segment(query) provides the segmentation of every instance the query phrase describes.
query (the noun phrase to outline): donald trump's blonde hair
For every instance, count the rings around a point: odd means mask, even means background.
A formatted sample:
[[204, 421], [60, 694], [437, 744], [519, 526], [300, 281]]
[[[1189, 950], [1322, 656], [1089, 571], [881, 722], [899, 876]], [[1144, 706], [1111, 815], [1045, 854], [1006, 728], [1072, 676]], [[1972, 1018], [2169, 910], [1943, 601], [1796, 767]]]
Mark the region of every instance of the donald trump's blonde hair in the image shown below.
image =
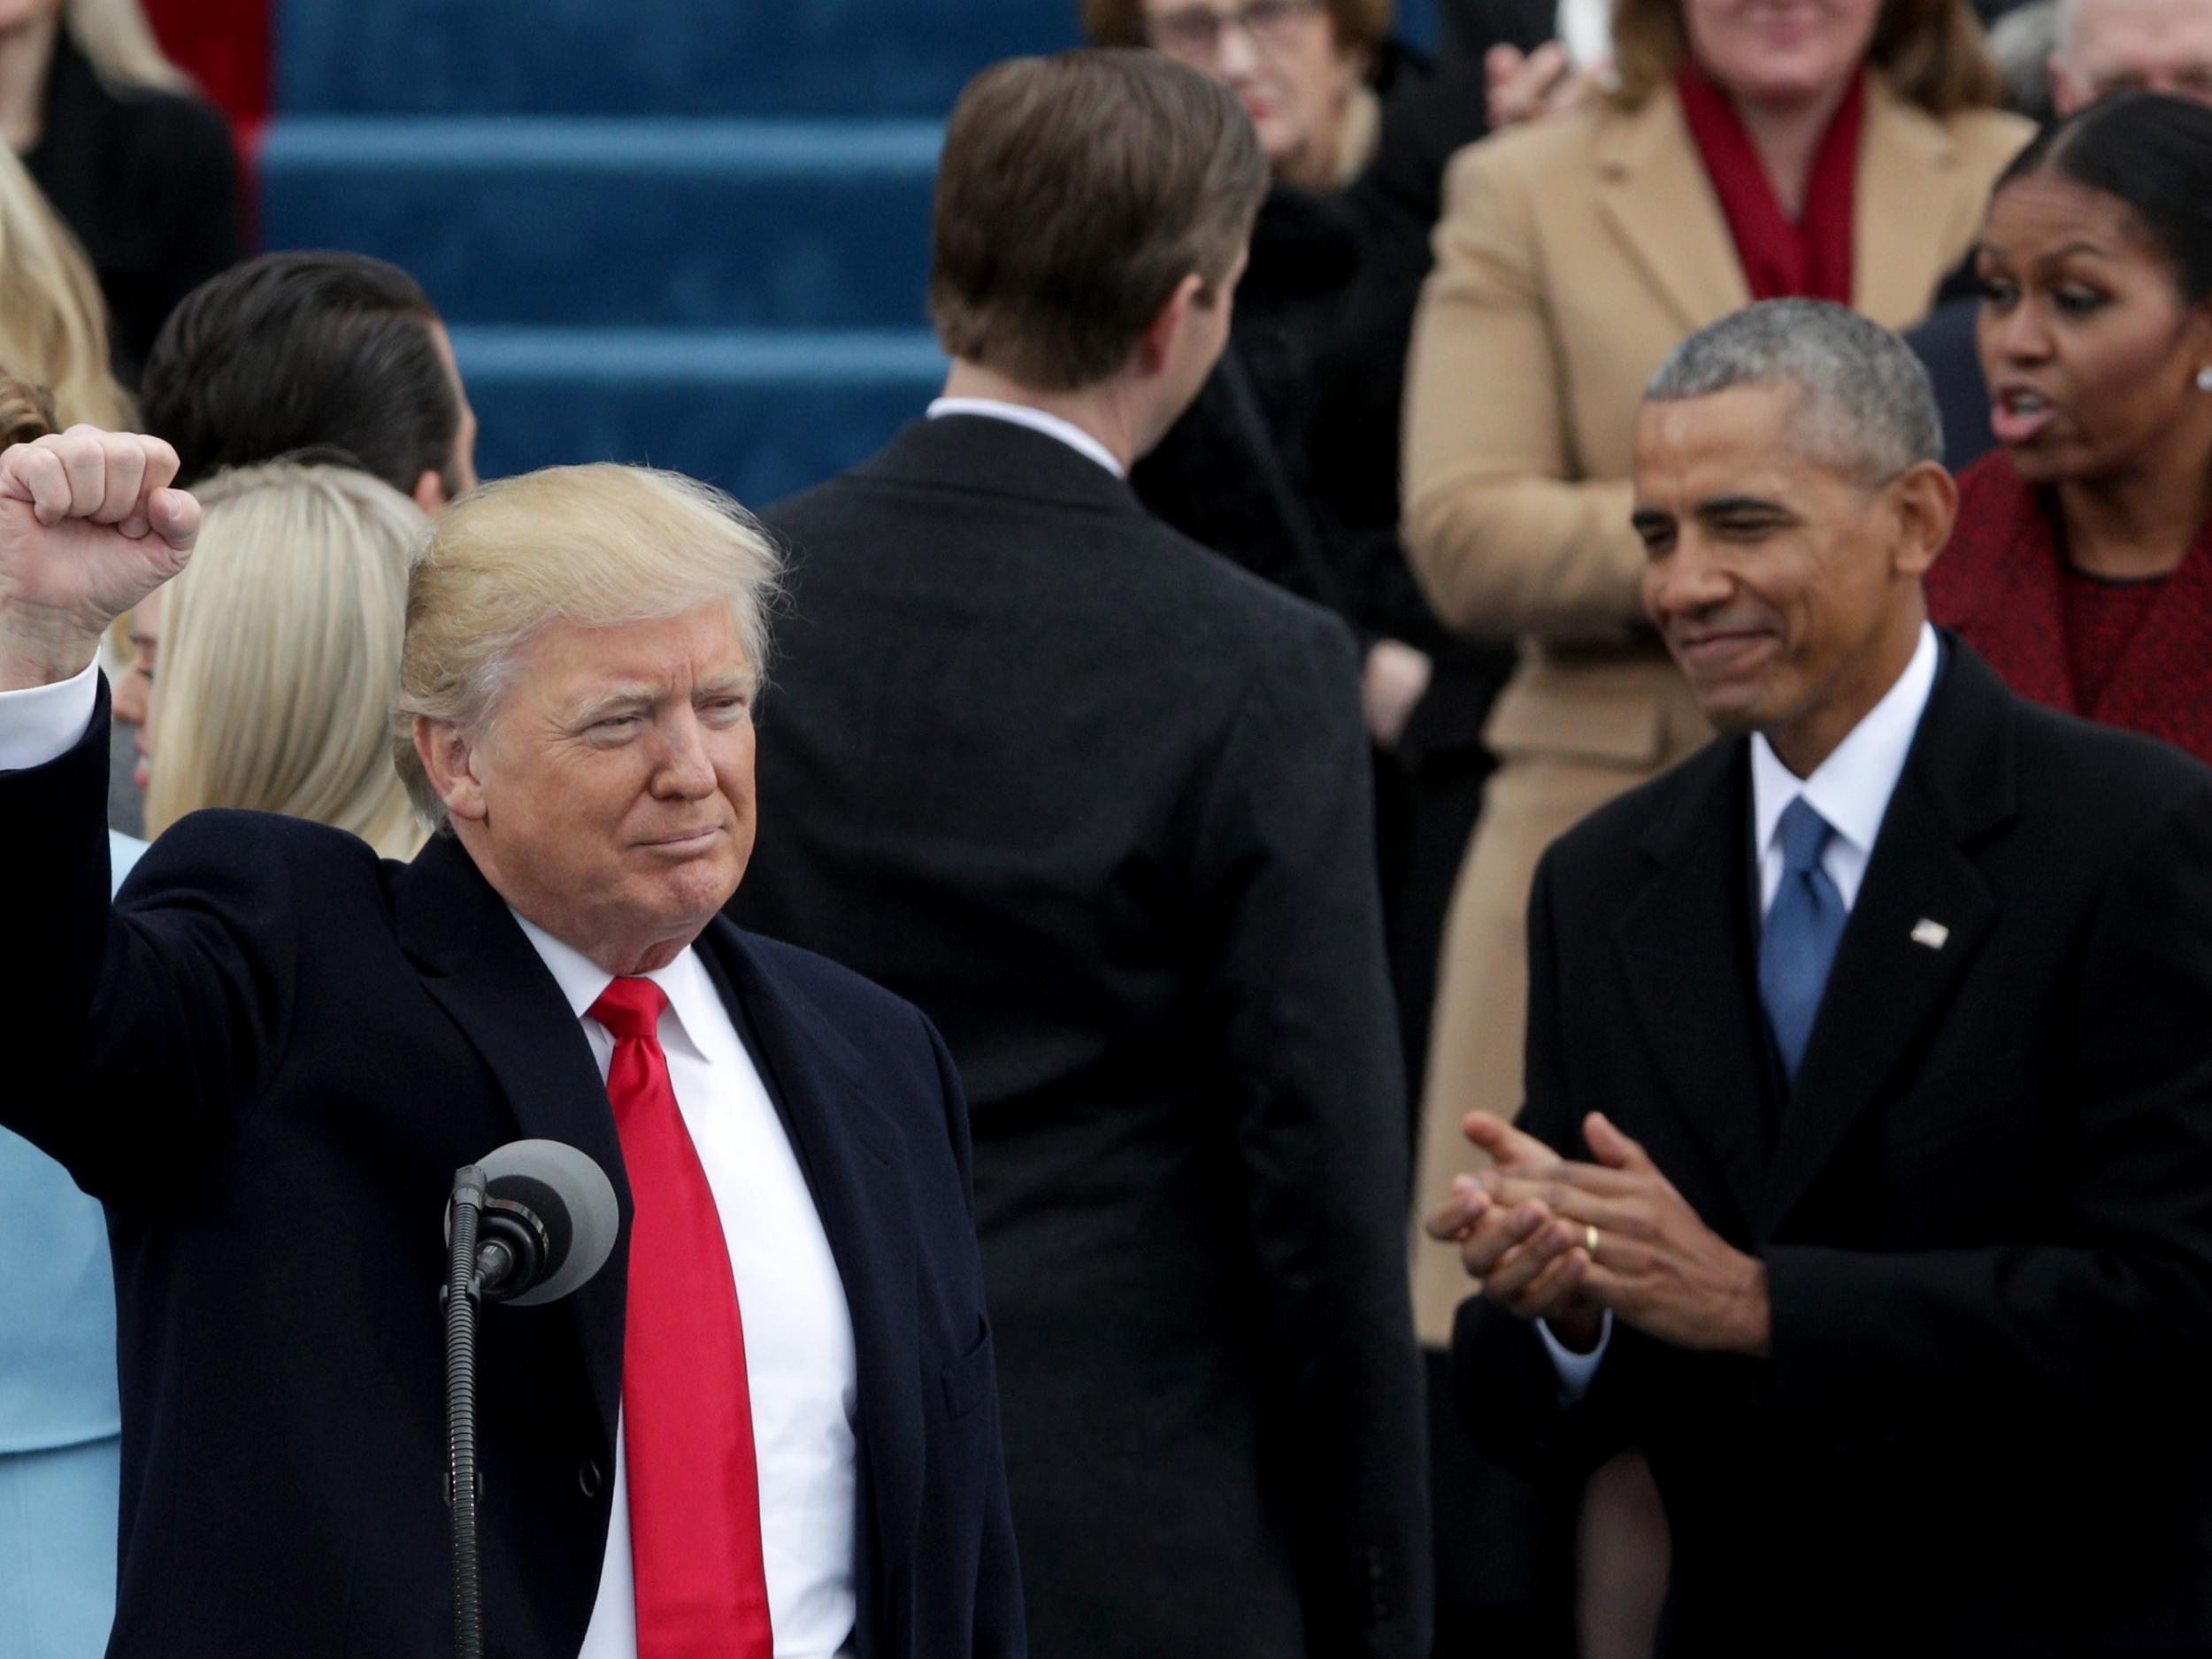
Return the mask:
[[557, 620], [597, 628], [664, 619], [716, 603], [728, 603], [756, 681], [765, 675], [772, 610], [779, 588], [782, 560], [765, 531], [734, 499], [677, 472], [603, 463], [549, 468], [496, 481], [464, 496], [441, 516], [410, 580], [393, 753], [417, 810], [433, 826], [444, 827], [447, 813], [417, 754], [412, 729], [418, 717], [480, 732], [512, 680], [518, 649], [537, 630]]

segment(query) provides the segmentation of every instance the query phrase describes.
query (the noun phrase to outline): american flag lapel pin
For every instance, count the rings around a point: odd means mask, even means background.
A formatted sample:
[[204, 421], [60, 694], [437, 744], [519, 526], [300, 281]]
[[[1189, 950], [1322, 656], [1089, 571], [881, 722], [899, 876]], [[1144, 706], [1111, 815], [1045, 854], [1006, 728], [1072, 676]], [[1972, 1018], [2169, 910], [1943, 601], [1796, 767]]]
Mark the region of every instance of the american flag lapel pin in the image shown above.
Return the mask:
[[1950, 931], [1946, 926], [1932, 919], [1922, 918], [1912, 928], [1910, 937], [1913, 942], [1932, 950], [1940, 950], [1947, 941]]

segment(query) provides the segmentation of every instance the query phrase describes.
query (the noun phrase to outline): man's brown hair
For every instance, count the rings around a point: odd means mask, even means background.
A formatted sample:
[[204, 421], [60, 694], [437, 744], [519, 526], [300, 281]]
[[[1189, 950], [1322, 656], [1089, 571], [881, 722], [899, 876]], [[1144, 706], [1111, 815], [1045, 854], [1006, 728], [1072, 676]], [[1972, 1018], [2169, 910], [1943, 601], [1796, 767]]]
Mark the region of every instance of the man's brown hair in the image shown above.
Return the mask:
[[[1994, 106], [2002, 99], [2003, 81], [1988, 51], [1982, 27], [1967, 0], [1885, 0], [1868, 51], [1868, 63], [1884, 73], [1893, 89], [1904, 100], [1940, 119], [1972, 107]], [[1633, 108], [1671, 81], [1688, 51], [1682, 0], [1616, 0], [1613, 27], [1617, 79], [1614, 99]]]
[[1234, 96], [1202, 74], [1148, 50], [1087, 49], [1004, 62], [981, 72], [964, 90], [949, 124], [936, 189], [930, 310], [945, 350], [1041, 391], [1067, 391], [1098, 383], [1120, 368], [1178, 285], [1194, 272], [1208, 284], [1207, 303], [1236, 266], [1269, 184], [1269, 169], [1249, 119]]

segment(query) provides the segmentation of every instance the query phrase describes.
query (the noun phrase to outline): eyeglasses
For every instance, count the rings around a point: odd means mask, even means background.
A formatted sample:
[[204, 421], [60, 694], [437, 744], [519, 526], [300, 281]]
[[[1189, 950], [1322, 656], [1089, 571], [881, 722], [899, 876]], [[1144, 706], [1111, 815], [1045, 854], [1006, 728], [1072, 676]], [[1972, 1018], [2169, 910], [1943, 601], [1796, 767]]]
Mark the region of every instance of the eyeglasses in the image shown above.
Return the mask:
[[1240, 28], [1254, 43], [1264, 49], [1276, 49], [1288, 42], [1306, 19], [1320, 8], [1321, 0], [1248, 0], [1235, 11], [1219, 11], [1200, 4], [1148, 14], [1145, 20], [1145, 35], [1151, 46], [1178, 58], [1209, 63], [1217, 56], [1224, 34], [1232, 24]]

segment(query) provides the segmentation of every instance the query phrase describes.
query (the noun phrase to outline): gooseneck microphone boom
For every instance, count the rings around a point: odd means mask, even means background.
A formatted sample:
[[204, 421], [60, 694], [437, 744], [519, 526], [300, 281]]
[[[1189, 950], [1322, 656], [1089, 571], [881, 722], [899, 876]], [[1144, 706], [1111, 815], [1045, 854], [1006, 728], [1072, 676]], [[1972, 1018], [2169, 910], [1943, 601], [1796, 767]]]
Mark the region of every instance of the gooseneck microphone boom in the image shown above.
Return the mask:
[[479, 1303], [486, 1301], [532, 1305], [555, 1301], [579, 1288], [596, 1273], [612, 1250], [620, 1221], [611, 1183], [598, 1164], [580, 1150], [555, 1141], [534, 1140], [509, 1143], [456, 1173], [446, 1214], [449, 1265], [443, 1296], [449, 1455], [447, 1500], [451, 1511], [457, 1653], [464, 1659], [480, 1659], [483, 1652], [475, 1423], [476, 1320]]

